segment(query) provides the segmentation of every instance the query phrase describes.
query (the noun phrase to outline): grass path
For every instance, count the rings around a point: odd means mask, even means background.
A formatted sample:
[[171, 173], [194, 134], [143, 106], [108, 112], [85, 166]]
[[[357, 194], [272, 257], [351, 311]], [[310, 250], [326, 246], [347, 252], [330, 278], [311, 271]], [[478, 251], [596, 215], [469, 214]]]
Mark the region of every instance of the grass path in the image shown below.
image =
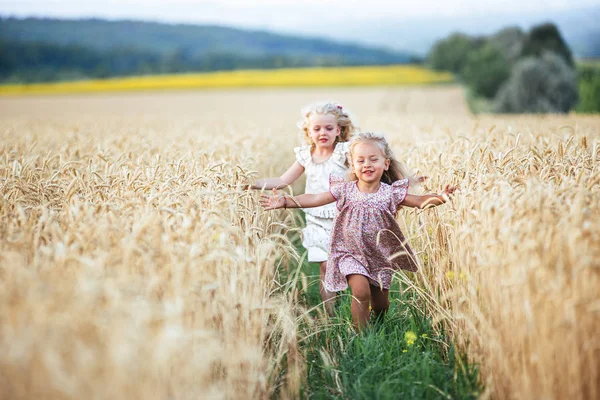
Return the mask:
[[[391, 306], [385, 320], [374, 325], [360, 335], [355, 334], [351, 324], [350, 302], [351, 298], [349, 290], [340, 294], [336, 305], [336, 315], [330, 320], [325, 319], [318, 306], [321, 302], [318, 285], [318, 264], [304, 261], [299, 267], [306, 286], [301, 292], [301, 300], [307, 308], [312, 309], [314, 325], [306, 328], [307, 337], [302, 346], [307, 362], [306, 383], [302, 391], [302, 398], [333, 399], [474, 399], [483, 391], [478, 381], [478, 368], [467, 361], [463, 355], [457, 354], [449, 338], [433, 329], [431, 319], [424, 314], [418, 299], [396, 278], [390, 291]], [[295, 245], [300, 254], [306, 252], [296, 238]]]

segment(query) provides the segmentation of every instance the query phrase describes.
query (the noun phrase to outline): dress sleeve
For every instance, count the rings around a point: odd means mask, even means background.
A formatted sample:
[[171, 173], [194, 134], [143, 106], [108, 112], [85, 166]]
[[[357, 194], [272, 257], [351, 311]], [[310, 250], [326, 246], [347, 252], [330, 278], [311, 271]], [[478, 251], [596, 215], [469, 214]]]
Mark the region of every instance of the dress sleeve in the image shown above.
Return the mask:
[[400, 203], [404, 200], [408, 192], [409, 183], [409, 179], [402, 179], [392, 183], [392, 200], [391, 211], [395, 214], [400, 207]]
[[329, 179], [330, 192], [336, 200], [336, 204], [339, 210], [344, 200], [345, 196], [345, 184], [346, 182], [344, 178], [330, 174]]
[[349, 159], [349, 142], [341, 142], [337, 143], [332, 157], [334, 161], [342, 167], [347, 168], [346, 164]]
[[305, 168], [312, 160], [312, 159], [310, 151], [310, 146], [302, 146], [300, 147], [295, 147], [294, 150], [296, 157], [296, 161]]

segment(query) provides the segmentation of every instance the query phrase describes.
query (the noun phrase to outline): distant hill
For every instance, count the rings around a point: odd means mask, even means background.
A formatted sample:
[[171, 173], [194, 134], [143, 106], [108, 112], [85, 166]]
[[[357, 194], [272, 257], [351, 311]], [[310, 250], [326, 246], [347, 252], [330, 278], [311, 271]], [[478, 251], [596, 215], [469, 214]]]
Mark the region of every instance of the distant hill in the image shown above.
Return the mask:
[[229, 53], [250, 56], [276, 55], [294, 57], [329, 57], [343, 59], [347, 62], [368, 64], [379, 63], [408, 62], [411, 58], [410, 54], [390, 50], [320, 39], [298, 37], [259, 31], [254, 31], [207, 25], [167, 24], [152, 22], [128, 21], [111, 21], [96, 19], [73, 20], [26, 18], [28, 19], [2, 18], [0, 22], [0, 39], [11, 41], [42, 42], [58, 45], [76, 45], [100, 51], [113, 50], [117, 48], [133, 48], [148, 52], [166, 53], [182, 50], [194, 57], [209, 53]]
[[267, 68], [312, 66], [401, 64], [410, 62], [413, 57], [405, 52], [326, 40], [215, 26], [194, 25], [131, 21], [111, 21], [96, 19], [73, 20], [28, 18], [1, 18], [0, 26], [0, 80], [44, 80], [78, 78], [89, 76], [108, 76], [149, 73], [222, 70], [245, 68]]

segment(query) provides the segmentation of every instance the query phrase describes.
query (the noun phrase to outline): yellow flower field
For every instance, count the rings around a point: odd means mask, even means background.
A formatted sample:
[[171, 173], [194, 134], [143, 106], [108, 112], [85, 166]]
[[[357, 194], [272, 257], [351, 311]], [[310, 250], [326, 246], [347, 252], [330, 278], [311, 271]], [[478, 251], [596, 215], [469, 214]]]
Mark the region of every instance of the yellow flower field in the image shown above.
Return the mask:
[[297, 87], [342, 86], [397, 85], [408, 85], [452, 82], [453, 78], [449, 73], [432, 71], [422, 67], [411, 65], [394, 65], [390, 66], [282, 69], [270, 70], [245, 70], [187, 74], [141, 76], [114, 79], [31, 84], [0, 85], [0, 95], [73, 93], [92, 92], [108, 92], [177, 89], [205, 89], [251, 87]]

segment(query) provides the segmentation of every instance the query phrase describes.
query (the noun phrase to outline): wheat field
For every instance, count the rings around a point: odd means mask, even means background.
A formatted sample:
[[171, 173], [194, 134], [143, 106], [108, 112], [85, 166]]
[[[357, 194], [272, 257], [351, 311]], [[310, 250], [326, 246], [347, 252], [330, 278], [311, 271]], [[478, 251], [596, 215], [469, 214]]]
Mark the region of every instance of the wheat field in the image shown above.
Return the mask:
[[534, 116], [470, 116], [460, 87], [427, 87], [230, 90], [0, 98], [0, 354], [0, 398], [22, 399], [137, 398], [151, 399], [299, 397], [305, 371], [298, 325], [312, 322], [278, 274], [298, 261], [285, 234], [294, 227], [292, 211], [264, 213], [257, 204], [257, 195], [240, 188], [258, 177], [281, 174], [294, 160], [292, 147], [301, 143], [296, 124], [302, 106], [316, 100], [332, 99], [352, 110], [361, 129], [386, 133], [398, 157], [430, 178], [424, 190], [438, 190], [445, 182], [461, 186], [452, 204], [430, 211], [405, 210], [399, 218], [422, 267], [418, 273], [401, 277], [423, 299], [424, 309], [481, 368], [485, 399], [584, 399], [600, 397], [600, 208], [600, 117], [580, 115]]

